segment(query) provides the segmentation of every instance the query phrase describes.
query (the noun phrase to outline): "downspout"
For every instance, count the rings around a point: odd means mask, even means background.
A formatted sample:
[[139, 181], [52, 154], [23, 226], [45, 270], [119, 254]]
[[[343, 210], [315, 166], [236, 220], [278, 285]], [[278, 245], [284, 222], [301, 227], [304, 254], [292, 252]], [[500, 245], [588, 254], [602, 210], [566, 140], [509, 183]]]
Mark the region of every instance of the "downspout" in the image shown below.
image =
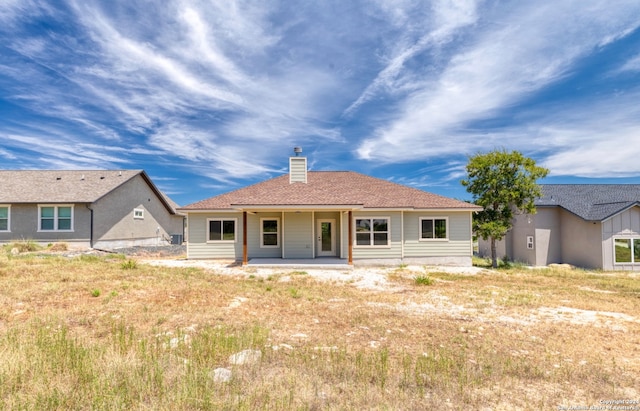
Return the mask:
[[90, 248], [93, 248], [94, 242], [93, 243], [94, 227], [94, 210], [88, 205], [90, 204], [86, 204], [86, 208], [90, 210], [90, 239], [89, 237], [90, 244]]

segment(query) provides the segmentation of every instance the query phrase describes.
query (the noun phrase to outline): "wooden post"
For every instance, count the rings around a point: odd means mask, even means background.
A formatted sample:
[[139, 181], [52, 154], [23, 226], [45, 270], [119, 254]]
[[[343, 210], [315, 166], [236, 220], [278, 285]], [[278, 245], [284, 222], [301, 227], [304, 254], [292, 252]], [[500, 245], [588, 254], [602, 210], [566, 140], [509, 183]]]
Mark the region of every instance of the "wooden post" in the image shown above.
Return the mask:
[[349, 265], [353, 265], [353, 234], [352, 229], [353, 231], [352, 216], [352, 211], [349, 211], [348, 214], [348, 263]]
[[248, 263], [248, 257], [247, 236], [247, 212], [243, 210], [243, 266], [246, 266]]

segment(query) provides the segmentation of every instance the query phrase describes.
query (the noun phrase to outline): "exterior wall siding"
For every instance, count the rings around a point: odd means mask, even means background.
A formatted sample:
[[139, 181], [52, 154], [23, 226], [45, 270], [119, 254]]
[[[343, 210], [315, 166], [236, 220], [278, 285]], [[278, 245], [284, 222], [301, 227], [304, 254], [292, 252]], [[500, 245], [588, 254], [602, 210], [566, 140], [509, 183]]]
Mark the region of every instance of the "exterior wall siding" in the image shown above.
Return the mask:
[[[248, 213], [247, 218], [247, 240], [248, 254], [249, 258], [278, 258], [282, 257], [282, 247], [283, 229], [282, 212], [270, 212], [266, 213], [260, 212], [261, 213], [254, 214]], [[279, 220], [279, 231], [278, 247], [268, 248], [261, 247], [260, 231], [261, 219], [265, 218], [273, 218]]]
[[601, 224], [592, 222], [586, 221], [569, 212], [564, 210], [560, 210], [561, 225], [562, 229], [560, 234], [562, 245], [562, 262], [584, 268], [603, 268], [602, 251], [602, 231]]
[[640, 271], [640, 262], [633, 263], [615, 263], [614, 240], [616, 238], [640, 240], [640, 207], [635, 206], [606, 220], [602, 223], [602, 243], [603, 269], [608, 270], [627, 270]]
[[[27, 240], [32, 240], [39, 243], [65, 242], [72, 243], [76, 242], [84, 246], [89, 246], [90, 228], [90, 211], [85, 204], [63, 204], [66, 206], [73, 206], [73, 231], [38, 231], [39, 211], [38, 204], [13, 204], [10, 208], [10, 231], [6, 232], [0, 232], [0, 241], [5, 242]], [[47, 203], [42, 203], [39, 205], [47, 205]]]
[[[381, 212], [354, 212], [352, 224], [355, 224], [356, 219], [364, 217], [388, 217], [390, 220], [390, 232], [391, 238], [389, 246], [368, 247], [363, 245], [359, 247], [354, 245], [353, 249], [353, 259], [402, 259], [402, 229], [401, 212], [379, 211]], [[354, 244], [356, 240], [356, 231], [353, 227]]]
[[[404, 257], [470, 257], [472, 253], [471, 232], [471, 213], [467, 212], [455, 213], [450, 213], [404, 212]], [[448, 221], [448, 240], [420, 240], [420, 217], [447, 217]]]
[[[535, 266], [545, 266], [552, 263], [558, 263], [562, 262], [562, 252], [561, 237], [562, 227], [560, 217], [560, 210], [556, 207], [538, 207], [536, 214], [531, 215], [523, 214], [516, 217], [512, 230], [508, 234], [507, 242], [510, 244], [508, 255], [512, 260], [529, 264]], [[528, 235], [534, 238], [534, 246], [532, 250], [527, 247], [527, 239]]]
[[[236, 213], [218, 213], [188, 214], [188, 231], [189, 241], [187, 247], [187, 259], [220, 259], [241, 260], [243, 248], [242, 238], [243, 228], [242, 213], [234, 212]], [[232, 243], [207, 243], [208, 229], [206, 220], [212, 218], [236, 218], [236, 240]]]
[[[117, 188], [91, 206], [94, 211], [94, 236], [95, 247], [100, 248], [101, 244], [107, 248], [117, 246], [126, 246], [143, 244], [150, 245], [158, 245], [165, 244], [171, 241], [171, 235], [183, 235], [183, 217], [179, 215], [172, 215], [163, 205], [142, 177], [138, 175]], [[134, 218], [134, 209], [142, 209], [144, 214], [144, 218]]]
[[284, 222], [284, 258], [303, 259], [314, 258], [314, 241], [313, 234], [315, 221], [313, 220], [311, 212], [301, 212], [299, 213], [285, 213]]

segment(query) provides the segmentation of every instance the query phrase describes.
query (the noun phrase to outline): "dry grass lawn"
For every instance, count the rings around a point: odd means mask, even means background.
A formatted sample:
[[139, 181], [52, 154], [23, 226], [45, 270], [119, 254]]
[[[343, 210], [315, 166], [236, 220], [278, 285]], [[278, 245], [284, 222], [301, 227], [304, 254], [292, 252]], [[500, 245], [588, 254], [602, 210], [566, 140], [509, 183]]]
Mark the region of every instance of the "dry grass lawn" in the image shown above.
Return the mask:
[[[577, 270], [516, 268], [470, 274], [420, 267], [395, 267], [381, 271], [389, 285], [386, 289], [359, 288], [352, 281], [322, 280], [306, 271], [259, 273], [254, 269], [239, 269], [222, 275], [213, 269], [154, 266], [120, 256], [82, 256], [71, 258], [37, 252], [14, 255], [0, 251], [0, 409], [145, 409], [187, 410], [196, 409], [348, 410], [377, 409], [410, 410], [428, 409], [531, 410], [600, 406], [614, 400], [640, 401], [640, 278], [629, 272], [594, 272]], [[229, 356], [248, 349], [259, 351], [260, 357], [245, 364], [233, 364]], [[229, 369], [231, 380], [219, 380], [216, 369]]]

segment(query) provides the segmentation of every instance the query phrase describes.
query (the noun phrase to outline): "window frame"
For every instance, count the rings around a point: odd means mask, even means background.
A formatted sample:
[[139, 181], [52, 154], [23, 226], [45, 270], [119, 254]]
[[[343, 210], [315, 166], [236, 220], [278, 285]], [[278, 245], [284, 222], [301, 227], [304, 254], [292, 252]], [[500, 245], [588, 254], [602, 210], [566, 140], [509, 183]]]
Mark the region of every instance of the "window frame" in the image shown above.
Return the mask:
[[[640, 264], [640, 252], [637, 259], [635, 255], [635, 251], [636, 247], [640, 248], [640, 237], [612, 237], [613, 253], [613, 261], [614, 265]], [[625, 261], [623, 262], [617, 261], [616, 246], [616, 240], [622, 240], [631, 242], [629, 243], [630, 255], [631, 261]]]
[[134, 208], [133, 213], [133, 218], [139, 220], [144, 220], [144, 208]]
[[[362, 217], [354, 217], [353, 220], [354, 229], [353, 248], [391, 248], [391, 216], [364, 216]], [[362, 244], [358, 244], [358, 235], [359, 233], [357, 229], [359, 220], [370, 220], [369, 242], [370, 243], [366, 245]], [[386, 220], [387, 230], [385, 231], [374, 231], [373, 228], [374, 224], [373, 223], [374, 220]], [[387, 244], [375, 244], [375, 234], [386, 233], [387, 237]]]
[[[206, 243], [218, 244], [223, 243], [236, 243], [238, 238], [238, 219], [236, 218], [218, 217], [220, 218], [207, 218], [205, 231], [206, 235]], [[221, 221], [221, 240], [211, 240], [210, 237], [211, 233], [210, 228], [210, 223], [213, 221]], [[234, 240], [224, 240], [224, 221], [232, 221], [234, 224]]]
[[0, 204], [0, 208], [7, 208], [7, 219], [6, 217], [7, 223], [7, 228], [6, 230], [0, 229], [0, 232], [11, 232], [11, 205], [7, 204]]
[[[280, 218], [276, 217], [261, 217], [260, 220], [260, 248], [280, 248]], [[264, 232], [264, 221], [276, 221], [276, 232]], [[274, 245], [265, 244], [264, 237], [265, 234], [271, 235], [275, 234], [276, 238], [276, 244]]]
[[[74, 232], [74, 219], [75, 221], [74, 204], [38, 204], [38, 221], [37, 232]], [[42, 229], [42, 222], [43, 220], [42, 215], [42, 208], [54, 208], [53, 219], [53, 229]], [[62, 208], [70, 208], [69, 225], [70, 227], [67, 229], [59, 229], [61, 217], [59, 211]], [[65, 216], [64, 220], [68, 219]], [[45, 219], [49, 221], [49, 218]]]
[[[419, 219], [419, 225], [418, 229], [419, 235], [419, 241], [433, 242], [434, 241], [449, 241], [449, 218], [445, 216], [421, 216]], [[422, 225], [424, 220], [432, 220], [433, 233], [434, 237], [432, 238], [425, 238], [421, 235], [423, 235]], [[435, 220], [445, 220], [445, 238], [436, 238], [435, 235], [436, 228]]]

